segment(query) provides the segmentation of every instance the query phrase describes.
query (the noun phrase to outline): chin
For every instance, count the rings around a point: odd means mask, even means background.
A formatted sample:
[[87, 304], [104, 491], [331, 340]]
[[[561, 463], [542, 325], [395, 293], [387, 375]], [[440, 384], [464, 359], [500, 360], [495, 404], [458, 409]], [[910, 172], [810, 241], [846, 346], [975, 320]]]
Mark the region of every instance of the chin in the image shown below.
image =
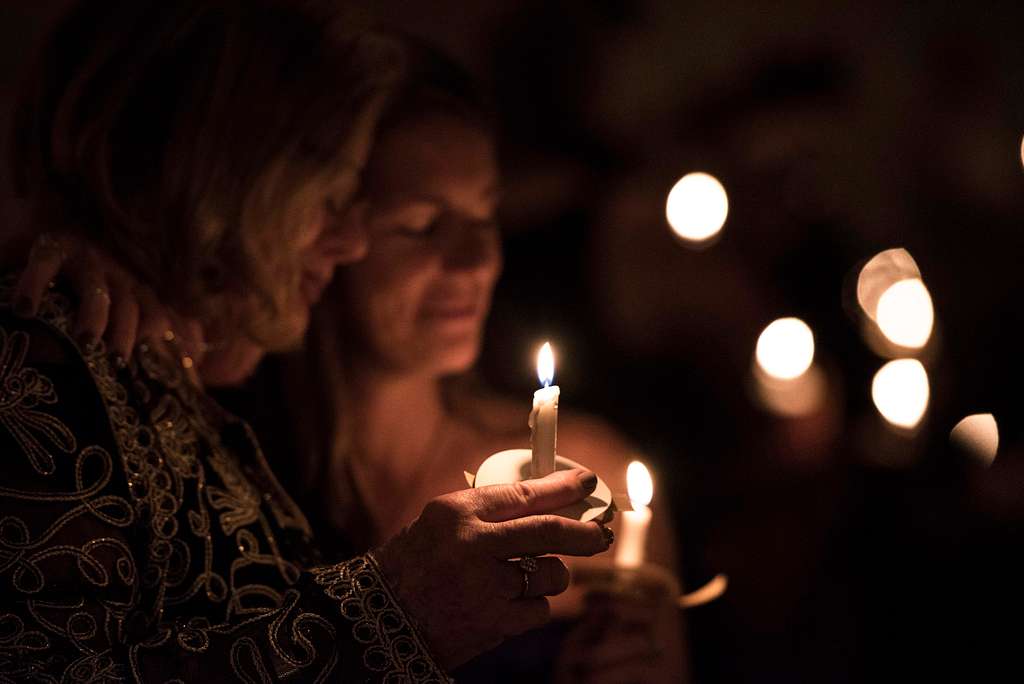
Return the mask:
[[474, 340], [470, 342], [443, 344], [436, 346], [433, 353], [429, 355], [430, 360], [429, 365], [435, 369], [438, 375], [452, 375], [462, 373], [471, 369], [478, 360], [480, 347], [478, 340]]
[[291, 352], [297, 350], [301, 345], [308, 328], [310, 320], [309, 309], [304, 309], [281, 317], [268, 326], [265, 342], [266, 351], [273, 353]]

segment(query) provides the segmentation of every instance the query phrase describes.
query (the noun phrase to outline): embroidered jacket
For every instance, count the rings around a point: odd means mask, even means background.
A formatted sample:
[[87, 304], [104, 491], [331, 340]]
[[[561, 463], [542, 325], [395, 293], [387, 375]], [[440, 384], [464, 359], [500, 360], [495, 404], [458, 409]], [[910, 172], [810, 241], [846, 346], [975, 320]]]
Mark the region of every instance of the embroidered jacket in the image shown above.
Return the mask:
[[69, 299], [54, 291], [47, 296], [37, 319], [15, 318], [9, 307], [11, 280], [0, 281], [0, 681], [194, 681], [448, 681], [394, 597], [370, 554], [330, 566], [309, 567], [309, 524], [272, 475], [248, 425], [230, 416], [194, 387], [170, 356], [143, 347], [125, 368], [117, 368], [100, 349], [81, 349], [69, 336], [73, 312]]

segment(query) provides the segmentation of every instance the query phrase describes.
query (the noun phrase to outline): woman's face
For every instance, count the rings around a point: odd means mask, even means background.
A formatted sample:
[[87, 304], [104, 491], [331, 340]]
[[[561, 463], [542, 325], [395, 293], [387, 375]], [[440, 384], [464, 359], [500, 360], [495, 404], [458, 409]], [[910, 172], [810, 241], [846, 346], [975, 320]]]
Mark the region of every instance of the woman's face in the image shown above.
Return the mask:
[[341, 153], [341, 157], [352, 160], [351, 165], [337, 175], [329, 187], [320, 189], [309, 210], [296, 217], [299, 229], [291, 243], [280, 248], [292, 251], [298, 267], [298, 280], [287, 294], [287, 300], [278, 322], [279, 329], [277, 337], [283, 343], [267, 351], [279, 351], [292, 349], [299, 344], [309, 324], [311, 307], [316, 304], [332, 279], [337, 266], [358, 261], [366, 255], [369, 242], [367, 227], [353, 212], [353, 202], [360, 180], [358, 170], [364, 166], [369, 155], [377, 111], [369, 107], [366, 113], [354, 125], [346, 147]]
[[366, 175], [366, 201], [360, 205], [371, 242], [365, 259], [339, 271], [340, 290], [344, 292], [346, 325], [357, 331], [360, 352], [376, 365], [392, 370], [440, 375], [467, 370], [476, 359], [494, 285], [501, 268], [500, 239], [494, 220], [499, 182], [495, 146], [488, 132], [452, 115], [434, 114], [401, 123], [381, 137], [371, 156]]

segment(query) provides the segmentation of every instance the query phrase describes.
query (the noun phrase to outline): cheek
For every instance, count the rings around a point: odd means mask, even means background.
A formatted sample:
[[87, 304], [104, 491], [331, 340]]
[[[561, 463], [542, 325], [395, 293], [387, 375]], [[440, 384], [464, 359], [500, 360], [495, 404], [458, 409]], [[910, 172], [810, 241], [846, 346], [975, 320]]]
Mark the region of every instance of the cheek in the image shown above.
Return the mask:
[[353, 309], [362, 312], [358, 317], [362, 325], [367, 328], [367, 336], [385, 342], [391, 337], [408, 335], [415, 324], [417, 313], [432, 280], [439, 269], [437, 259], [423, 254], [413, 255], [382, 251], [373, 255], [361, 263], [348, 267], [347, 283]]

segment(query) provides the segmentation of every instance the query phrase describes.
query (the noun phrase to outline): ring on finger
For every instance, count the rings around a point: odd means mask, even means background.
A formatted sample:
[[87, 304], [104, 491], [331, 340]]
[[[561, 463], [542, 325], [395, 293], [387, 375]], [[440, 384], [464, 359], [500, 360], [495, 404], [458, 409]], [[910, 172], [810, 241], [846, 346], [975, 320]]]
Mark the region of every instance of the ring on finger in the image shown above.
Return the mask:
[[111, 298], [109, 292], [106, 287], [100, 286], [94, 286], [91, 290], [91, 295], [104, 299], [109, 302]]
[[538, 562], [536, 558], [531, 556], [524, 556], [519, 559], [518, 566], [526, 573], [530, 573], [535, 572], [538, 568]]
[[518, 566], [522, 572], [522, 585], [519, 598], [526, 598], [528, 594], [530, 585], [530, 574], [534, 572], [538, 569], [538, 563], [536, 558], [531, 556], [522, 556], [518, 562]]

